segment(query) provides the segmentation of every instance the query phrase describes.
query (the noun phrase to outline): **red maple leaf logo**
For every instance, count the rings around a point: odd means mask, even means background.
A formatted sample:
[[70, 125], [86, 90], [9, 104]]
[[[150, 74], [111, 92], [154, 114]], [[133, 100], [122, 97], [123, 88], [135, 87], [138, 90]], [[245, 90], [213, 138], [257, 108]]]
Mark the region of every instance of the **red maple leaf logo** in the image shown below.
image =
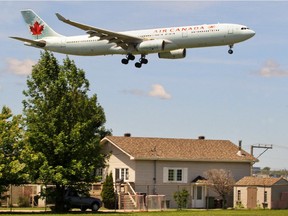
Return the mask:
[[43, 30], [44, 30], [44, 25], [39, 25], [41, 24], [37, 22], [39, 21], [36, 21], [33, 26], [30, 26], [30, 30], [32, 33], [32, 35], [41, 35]]

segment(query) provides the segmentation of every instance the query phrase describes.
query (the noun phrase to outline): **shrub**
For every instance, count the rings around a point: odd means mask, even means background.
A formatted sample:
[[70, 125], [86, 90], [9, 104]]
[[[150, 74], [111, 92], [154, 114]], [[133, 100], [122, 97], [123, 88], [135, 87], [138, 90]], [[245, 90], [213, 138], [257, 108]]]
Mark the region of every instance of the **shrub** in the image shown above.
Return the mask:
[[181, 210], [183, 208], [187, 208], [189, 194], [187, 190], [184, 188], [180, 191], [178, 191], [174, 193], [174, 200], [176, 201], [178, 208], [179, 209]]
[[103, 186], [101, 194], [102, 200], [104, 204], [104, 207], [108, 209], [113, 209], [117, 206], [115, 206], [116, 202], [116, 195], [114, 189], [112, 173], [110, 173], [110, 174], [106, 176], [105, 183], [104, 181]]

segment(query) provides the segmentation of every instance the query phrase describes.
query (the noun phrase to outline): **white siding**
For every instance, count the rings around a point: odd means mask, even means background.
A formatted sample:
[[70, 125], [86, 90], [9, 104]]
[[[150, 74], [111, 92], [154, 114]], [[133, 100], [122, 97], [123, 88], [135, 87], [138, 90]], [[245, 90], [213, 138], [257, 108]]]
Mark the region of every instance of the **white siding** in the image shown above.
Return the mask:
[[108, 175], [111, 171], [113, 176], [114, 181], [116, 180], [115, 177], [115, 169], [118, 168], [128, 168], [129, 170], [129, 177], [128, 181], [131, 182], [135, 182], [135, 161], [129, 159], [131, 158], [117, 148], [109, 143], [108, 142], [104, 149], [104, 152], [109, 153], [111, 152], [111, 154], [107, 162], [107, 165], [106, 172]]
[[[152, 184], [153, 182], [154, 173], [156, 172], [156, 184], [164, 184], [163, 174], [163, 170], [165, 167], [174, 168], [183, 168], [187, 169], [187, 183], [189, 183], [198, 176], [203, 176], [205, 171], [212, 169], [226, 169], [231, 171], [236, 181], [240, 179], [245, 176], [250, 176], [250, 163], [223, 163], [219, 162], [219, 163], [215, 162], [211, 163], [207, 162], [192, 162], [162, 161], [136, 161], [135, 184]], [[156, 163], [155, 169], [154, 167], [154, 163]]]

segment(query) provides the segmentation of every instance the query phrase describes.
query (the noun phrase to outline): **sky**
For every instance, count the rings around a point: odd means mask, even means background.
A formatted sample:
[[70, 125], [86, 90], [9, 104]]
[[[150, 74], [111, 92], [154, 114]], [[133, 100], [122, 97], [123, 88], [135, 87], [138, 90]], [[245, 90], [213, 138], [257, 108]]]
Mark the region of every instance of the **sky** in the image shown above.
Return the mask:
[[[126, 65], [121, 64], [122, 55], [89, 57], [69, 56], [76, 63], [77, 67], [83, 69], [90, 84], [90, 94], [97, 94], [99, 102], [104, 109], [107, 121], [106, 128], [112, 129], [113, 135], [120, 136], [130, 132], [132, 136], [139, 137], [186, 138], [196, 139], [200, 136], [211, 139], [229, 140], [236, 144], [241, 140], [243, 149], [250, 153], [250, 145], [274, 145], [261, 156], [255, 166], [263, 167], [267, 166], [273, 169], [288, 169], [288, 98], [288, 39], [288, 18], [287, 14], [288, 2], [284, 1], [92, 1], [0, 1], [0, 107], [9, 106], [14, 114], [21, 114], [23, 109], [22, 102], [25, 98], [22, 92], [27, 88], [26, 82], [34, 64], [40, 59], [40, 49], [24, 46], [22, 42], [11, 39], [10, 36], [30, 37], [19, 10], [31, 8], [51, 27], [60, 34], [68, 36], [86, 34], [83, 31], [58, 20], [54, 13], [59, 13], [72, 20], [113, 31], [121, 31], [165, 27], [220, 23], [234, 23], [246, 25], [257, 33], [254, 37], [244, 42], [234, 45], [233, 55], [227, 54], [229, 46], [189, 49], [185, 59], [172, 60], [158, 59], [158, 55], [152, 54], [147, 56], [149, 63], [140, 69], [134, 68], [134, 63]], [[61, 65], [66, 55], [54, 53]], [[254, 149], [254, 156], [258, 157], [264, 149]]]

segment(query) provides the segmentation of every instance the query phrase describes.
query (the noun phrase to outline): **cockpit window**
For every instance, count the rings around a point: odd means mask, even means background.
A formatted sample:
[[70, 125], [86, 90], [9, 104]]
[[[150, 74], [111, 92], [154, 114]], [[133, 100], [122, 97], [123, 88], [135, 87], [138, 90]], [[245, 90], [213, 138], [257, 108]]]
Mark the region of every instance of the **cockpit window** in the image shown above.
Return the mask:
[[250, 28], [246, 27], [242, 27], [241, 30], [248, 30]]

